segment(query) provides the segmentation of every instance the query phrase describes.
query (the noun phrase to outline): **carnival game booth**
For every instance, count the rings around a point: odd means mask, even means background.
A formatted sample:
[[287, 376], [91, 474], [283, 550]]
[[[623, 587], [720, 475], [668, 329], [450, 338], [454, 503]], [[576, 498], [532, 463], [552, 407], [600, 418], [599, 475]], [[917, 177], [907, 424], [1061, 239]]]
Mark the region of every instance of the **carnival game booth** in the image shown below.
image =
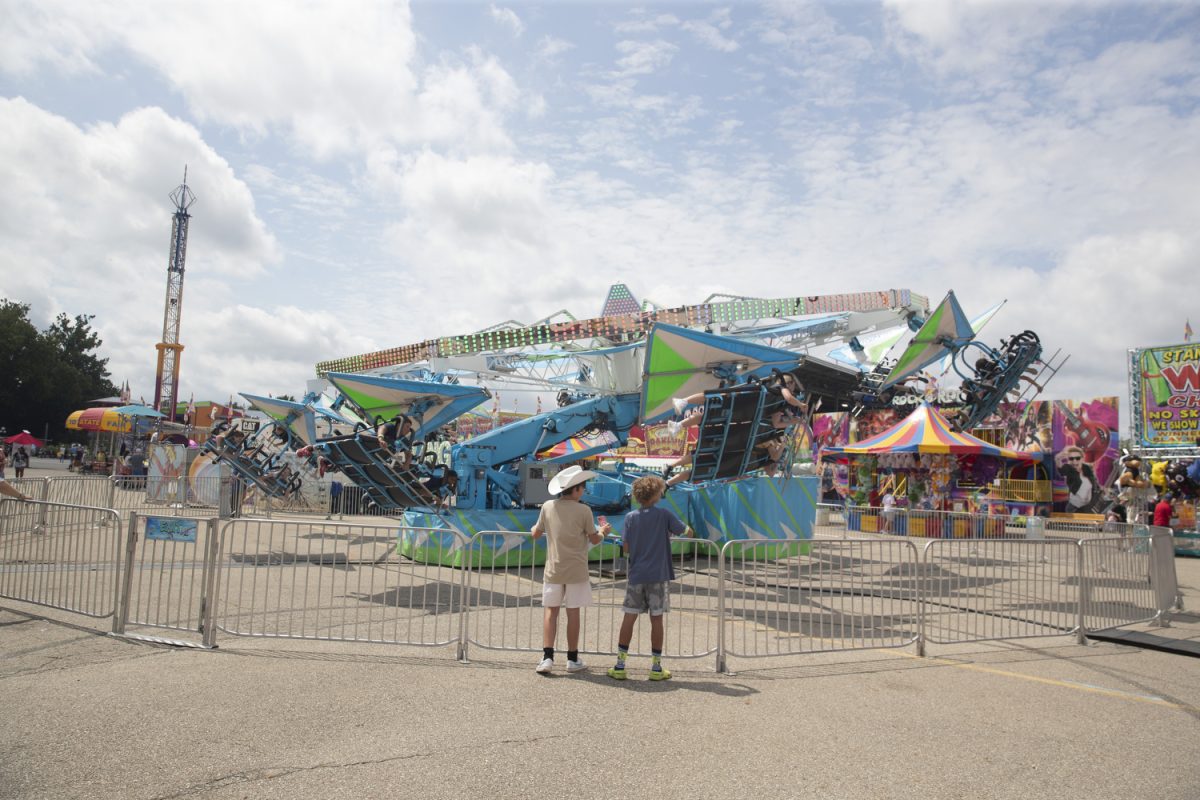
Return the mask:
[[[872, 532], [881, 531], [915, 536], [968, 538], [1004, 535], [1006, 520], [1014, 516], [1049, 516], [1052, 495], [1050, 482], [1036, 479], [1038, 465], [1044, 454], [1013, 451], [953, 430], [943, 414], [925, 402], [909, 416], [891, 428], [863, 442], [822, 450], [821, 459], [847, 462], [847, 529]], [[879, 499], [891, 490], [900, 513], [884, 512]], [[981, 514], [993, 515], [991, 519], [982, 519]], [[1017, 478], [1033, 474], [1035, 479]]]

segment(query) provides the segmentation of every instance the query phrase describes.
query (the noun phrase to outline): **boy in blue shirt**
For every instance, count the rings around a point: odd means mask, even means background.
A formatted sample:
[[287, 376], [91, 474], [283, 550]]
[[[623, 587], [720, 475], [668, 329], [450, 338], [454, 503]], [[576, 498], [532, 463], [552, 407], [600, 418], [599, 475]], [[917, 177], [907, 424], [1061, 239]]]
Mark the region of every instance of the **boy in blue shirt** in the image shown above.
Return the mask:
[[649, 612], [651, 621], [652, 667], [649, 680], [668, 680], [672, 674], [661, 666], [664, 632], [663, 616], [669, 609], [668, 584], [675, 577], [671, 555], [670, 536], [684, 534], [686, 527], [673, 512], [655, 506], [665, 493], [666, 483], [656, 475], [636, 479], [632, 488], [633, 497], [641, 507], [625, 516], [623, 532], [624, 551], [628, 559], [627, 588], [623, 606], [624, 615], [618, 638], [618, 658], [615, 666], [608, 670], [609, 677], [618, 680], [627, 679], [626, 661], [634, 627], [640, 613]]

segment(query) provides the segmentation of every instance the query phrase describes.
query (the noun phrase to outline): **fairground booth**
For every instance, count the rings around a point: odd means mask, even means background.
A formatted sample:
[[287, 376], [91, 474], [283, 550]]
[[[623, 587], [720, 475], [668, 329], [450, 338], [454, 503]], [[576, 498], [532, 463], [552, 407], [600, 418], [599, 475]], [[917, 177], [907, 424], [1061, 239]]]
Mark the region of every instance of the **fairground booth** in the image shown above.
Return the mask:
[[[843, 492], [849, 509], [847, 526], [850, 530], [879, 531], [885, 524], [878, 511], [882, 497], [889, 492], [894, 496], [897, 508], [913, 511], [958, 512], [995, 515], [998, 528], [1002, 533], [1005, 517], [1050, 516], [1053, 487], [1041, 467], [1042, 452], [1019, 452], [988, 443], [969, 434], [954, 431], [944, 416], [928, 403], [922, 403], [912, 414], [882, 433], [858, 443], [821, 450], [822, 461], [845, 463]], [[960, 535], [957, 531], [943, 529], [947, 522], [943, 514], [900, 514], [886, 522], [892, 533], [934, 537]]]

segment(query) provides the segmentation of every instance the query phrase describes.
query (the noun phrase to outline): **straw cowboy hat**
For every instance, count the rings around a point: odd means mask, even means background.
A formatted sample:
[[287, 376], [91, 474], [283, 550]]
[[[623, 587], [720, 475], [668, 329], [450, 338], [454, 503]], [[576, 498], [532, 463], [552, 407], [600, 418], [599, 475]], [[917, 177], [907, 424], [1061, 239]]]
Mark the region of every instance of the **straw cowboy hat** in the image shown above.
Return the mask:
[[551, 479], [548, 485], [548, 491], [553, 495], [557, 495], [575, 486], [593, 478], [597, 477], [597, 473], [578, 466], [571, 466], [560, 471]]

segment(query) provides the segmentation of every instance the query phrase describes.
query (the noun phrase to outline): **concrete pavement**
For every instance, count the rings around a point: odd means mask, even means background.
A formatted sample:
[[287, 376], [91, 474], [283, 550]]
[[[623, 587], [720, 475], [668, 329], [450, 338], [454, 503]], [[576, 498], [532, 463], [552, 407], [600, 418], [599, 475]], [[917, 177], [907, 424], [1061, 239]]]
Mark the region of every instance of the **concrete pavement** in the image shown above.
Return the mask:
[[[285, 798], [641, 796], [682, 797], [997, 798], [1194, 798], [1200, 794], [1200, 660], [1110, 644], [1074, 645], [1068, 637], [932, 649], [925, 659], [906, 651], [873, 651], [734, 663], [735, 675], [720, 675], [668, 658], [676, 678], [662, 684], [644, 681], [645, 664], [634, 662], [631, 681], [612, 683], [595, 661], [587, 675], [540, 678], [532, 672], [534, 657], [473, 650], [471, 664], [457, 664], [451, 651], [226, 638], [214, 653], [125, 642], [52, 612], [5, 600], [0, 615], [0, 699], [6, 734], [0, 748], [0, 798]], [[1200, 606], [1197, 562], [1180, 562], [1185, 594]], [[1186, 613], [1168, 631], [1188, 637], [1200, 632], [1200, 618]]]
[[[458, 664], [451, 649], [221, 637], [218, 651], [177, 649], [116, 639], [105, 634], [109, 623], [0, 599], [0, 798], [134, 798], [138, 800], [263, 798], [638, 797], [988, 798], [1195, 799], [1200, 792], [1200, 660], [1103, 642], [1080, 647], [1068, 636], [960, 646], [929, 646], [928, 657], [916, 658], [911, 648], [731, 661], [732, 676], [713, 673], [711, 660], [666, 659], [676, 677], [665, 683], [647, 682], [644, 661], [631, 661], [631, 680], [619, 684], [602, 675], [609, 663], [592, 658], [589, 673], [542, 678], [532, 673], [536, 656], [471, 648], [471, 664]], [[1200, 611], [1200, 559], [1176, 559], [1186, 608]], [[1200, 640], [1200, 616], [1186, 611], [1167, 629], [1138, 628], [1158, 635]]]

